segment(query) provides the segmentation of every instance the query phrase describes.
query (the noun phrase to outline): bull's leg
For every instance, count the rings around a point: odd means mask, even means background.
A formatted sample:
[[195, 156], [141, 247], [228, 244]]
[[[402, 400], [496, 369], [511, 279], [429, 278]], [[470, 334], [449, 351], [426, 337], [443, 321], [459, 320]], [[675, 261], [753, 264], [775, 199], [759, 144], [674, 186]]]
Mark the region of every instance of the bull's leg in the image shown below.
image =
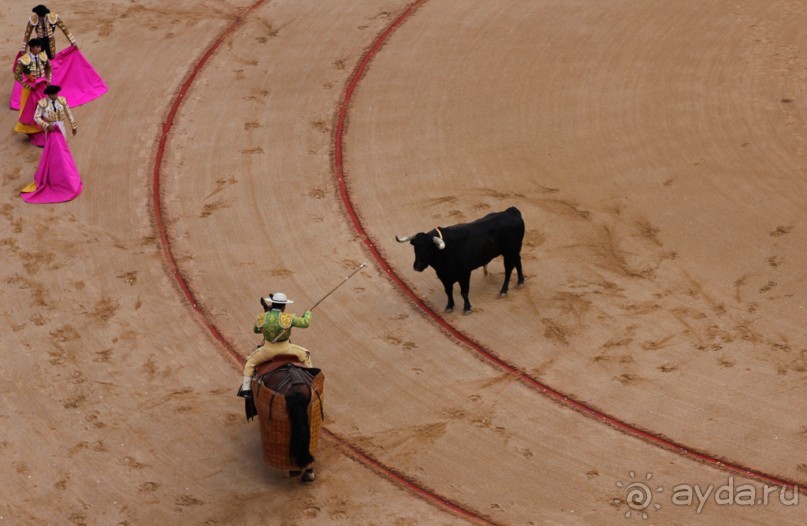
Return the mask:
[[448, 303], [444, 311], [448, 313], [453, 312], [454, 308], [453, 289], [453, 283], [444, 283], [444, 289], [448, 299]]
[[469, 314], [472, 310], [472, 308], [469, 299], [470, 273], [469, 272], [459, 280], [460, 288], [461, 295], [464, 301], [463, 314]]
[[511, 278], [512, 271], [514, 267], [514, 264], [511, 258], [505, 256], [504, 261], [504, 281], [502, 287], [500, 291], [500, 296], [506, 296], [509, 289], [509, 282]]
[[524, 279], [521, 262], [520, 254], [517, 253], [516, 255], [504, 258], [505, 270], [505, 278], [500, 294], [502, 296], [506, 296], [509, 289], [509, 281], [510, 281], [513, 268], [516, 268], [518, 279], [518, 286], [523, 285]]
[[520, 286], [524, 285], [524, 281], [525, 281], [522, 269], [522, 263], [520, 253], [515, 255], [515, 261], [514, 261], [518, 279], [517, 285]]

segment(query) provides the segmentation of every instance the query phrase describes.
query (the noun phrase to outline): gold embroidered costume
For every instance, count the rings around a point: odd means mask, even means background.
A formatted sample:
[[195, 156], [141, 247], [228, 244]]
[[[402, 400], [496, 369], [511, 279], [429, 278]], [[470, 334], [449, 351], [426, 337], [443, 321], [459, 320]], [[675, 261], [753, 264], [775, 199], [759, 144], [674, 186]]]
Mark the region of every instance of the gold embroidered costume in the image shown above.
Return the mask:
[[[38, 126], [44, 129], [54, 126], [65, 121], [69, 121], [73, 130], [77, 129], [77, 123], [64, 97], [59, 96], [54, 99], [47, 97], [38, 101], [35, 112], [34, 119]], [[65, 132], [63, 124], [60, 128], [64, 135]]]
[[14, 78], [25, 87], [30, 89], [29, 83], [38, 78], [45, 77], [48, 83], [51, 83], [52, 71], [51, 65], [46, 53], [42, 52], [35, 56], [30, 52], [21, 56], [17, 62], [15, 69]]
[[44, 50], [51, 59], [56, 53], [55, 30], [57, 26], [65, 35], [71, 45], [76, 45], [76, 41], [57, 13], [48, 13], [43, 16], [32, 14], [26, 26], [21, 52], [24, 53], [27, 48], [27, 44], [32, 33], [35, 29], [37, 37], [47, 41], [47, 48]]
[[28, 99], [31, 94], [31, 90], [33, 82], [40, 78], [45, 78], [49, 85], [51, 81], [52, 75], [52, 70], [50, 62], [45, 52], [41, 52], [37, 56], [29, 52], [23, 55], [19, 58], [15, 67], [14, 78], [24, 86], [20, 95], [20, 108], [19, 119], [14, 128], [15, 132], [30, 134], [34, 134], [42, 131], [32, 122], [22, 122], [24, 110]]

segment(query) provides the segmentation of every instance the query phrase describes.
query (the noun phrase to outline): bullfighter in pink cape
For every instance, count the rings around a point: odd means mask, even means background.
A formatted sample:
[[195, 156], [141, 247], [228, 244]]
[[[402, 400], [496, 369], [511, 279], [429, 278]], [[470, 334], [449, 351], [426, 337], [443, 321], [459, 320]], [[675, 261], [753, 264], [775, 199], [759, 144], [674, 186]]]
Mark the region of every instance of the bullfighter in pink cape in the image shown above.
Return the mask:
[[[68, 99], [73, 107], [85, 104], [99, 97], [108, 91], [107, 85], [89, 62], [80, 51], [76, 40], [66, 27], [58, 14], [52, 13], [45, 6], [39, 5], [32, 9], [34, 13], [26, 25], [25, 39], [35, 30], [44, 51], [49, 57], [53, 73], [51, 83], [56, 84], [62, 87], [62, 96]], [[10, 99], [10, 108], [16, 110], [20, 109], [21, 97], [23, 87], [19, 82], [15, 82]], [[55, 30], [58, 26], [70, 42], [69, 46], [56, 53]], [[16, 59], [26, 55], [26, 44], [24, 43]], [[17, 61], [15, 58], [15, 69]]]
[[34, 144], [44, 145], [44, 140], [36, 141], [41, 138], [41, 130], [35, 125], [34, 114], [37, 102], [44, 96], [44, 87], [51, 82], [52, 72], [51, 62], [42, 50], [42, 42], [38, 39], [30, 39], [29, 44], [29, 51], [18, 59], [15, 66], [14, 79], [23, 86], [20, 101], [20, 109], [18, 121], [14, 128], [15, 132], [28, 134]]
[[[98, 98], [108, 91], [108, 87], [102, 78], [77, 47], [70, 46], [62, 50], [51, 60], [52, 72], [52, 83], [62, 86], [62, 95], [70, 101], [72, 107], [81, 106]], [[11, 94], [10, 109], [20, 109], [21, 95], [24, 87], [16, 81]]]
[[66, 142], [65, 119], [70, 121], [73, 136], [77, 134], [77, 124], [65, 98], [58, 95], [60, 87], [56, 85], [51, 85], [44, 89], [46, 97], [38, 102], [35, 113], [36, 123], [44, 130], [45, 142], [43, 153], [33, 182], [22, 190], [22, 198], [28, 203], [56, 203], [72, 200], [80, 194], [83, 187], [80, 175]]

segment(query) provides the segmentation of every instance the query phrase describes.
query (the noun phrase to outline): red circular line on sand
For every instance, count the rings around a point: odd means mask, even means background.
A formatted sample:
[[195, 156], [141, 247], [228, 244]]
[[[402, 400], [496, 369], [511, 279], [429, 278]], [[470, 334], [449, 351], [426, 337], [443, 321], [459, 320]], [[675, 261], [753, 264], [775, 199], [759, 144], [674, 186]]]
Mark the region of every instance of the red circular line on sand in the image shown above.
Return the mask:
[[[172, 251], [163, 214], [160, 192], [160, 170], [165, 154], [168, 138], [178, 112], [186, 95], [199, 73], [210, 58], [246, 15], [264, 4], [268, 0], [258, 0], [242, 12], [215, 40], [194, 65], [180, 88], [171, 105], [163, 125], [155, 157], [152, 186], [154, 215], [168, 269], [193, 309], [199, 316], [201, 321], [217, 341], [222, 344], [228, 355], [238, 365], [243, 366], [244, 359], [235, 348], [222, 334], [199, 305], [184, 276], [180, 271]], [[350, 457], [426, 501], [452, 512], [471, 522], [479, 524], [496, 524], [491, 519], [429, 489], [396, 470], [383, 464], [368, 453], [364, 452], [336, 433], [324, 428], [326, 434]]]
[[491, 519], [452, 500], [441, 496], [397, 470], [384, 466], [372, 456], [351, 444], [345, 439], [323, 428], [326, 432], [348, 456], [372, 468], [380, 475], [394, 478], [395, 482], [401, 485], [411, 492], [435, 505], [448, 509], [474, 523], [492, 525], [500, 524]]
[[267, 0], [258, 0], [235, 18], [229, 26], [224, 29], [193, 66], [185, 79], [173, 101], [163, 124], [154, 164], [152, 192], [155, 220], [168, 269], [193, 309], [199, 314], [202, 322], [216, 340], [220, 342], [227, 351], [229, 356], [238, 363], [243, 363], [243, 359], [234, 347], [225, 338], [200, 307], [185, 278], [181, 273], [171, 250], [171, 246], [163, 216], [160, 189], [160, 172], [169, 135], [180, 107], [187, 93], [201, 70], [213, 54], [221, 45], [226, 37], [232, 33], [245, 16], [262, 5]]
[[378, 250], [360, 220], [351, 199], [347, 185], [344, 164], [344, 146], [343, 142], [348, 112], [354, 93], [369, 64], [393, 31], [426, 0], [417, 0], [382, 33], [357, 66], [348, 85], [338, 116], [335, 133], [334, 158], [336, 175], [341, 197], [354, 227], [378, 263], [388, 276], [411, 301], [446, 332], [469, 347], [488, 362], [516, 378], [527, 386], [537, 390], [550, 399], [585, 415], [603, 422], [620, 431], [654, 445], [719, 469], [807, 493], [807, 488], [800, 488], [796, 482], [730, 461], [722, 460], [708, 453], [694, 449], [650, 431], [638, 427], [603, 412], [544, 383], [502, 358], [461, 332], [436, 313], [398, 276]]

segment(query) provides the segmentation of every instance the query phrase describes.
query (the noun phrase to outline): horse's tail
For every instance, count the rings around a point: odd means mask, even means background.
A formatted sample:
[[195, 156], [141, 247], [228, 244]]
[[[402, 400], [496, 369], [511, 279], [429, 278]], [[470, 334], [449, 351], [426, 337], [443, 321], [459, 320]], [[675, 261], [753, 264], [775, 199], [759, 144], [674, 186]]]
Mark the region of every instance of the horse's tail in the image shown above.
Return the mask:
[[310, 443], [311, 439], [309, 422], [307, 409], [310, 401], [310, 396], [295, 392], [286, 395], [286, 406], [291, 425], [290, 448], [291, 456], [296, 465], [302, 468], [312, 463], [314, 459], [310, 452]]

